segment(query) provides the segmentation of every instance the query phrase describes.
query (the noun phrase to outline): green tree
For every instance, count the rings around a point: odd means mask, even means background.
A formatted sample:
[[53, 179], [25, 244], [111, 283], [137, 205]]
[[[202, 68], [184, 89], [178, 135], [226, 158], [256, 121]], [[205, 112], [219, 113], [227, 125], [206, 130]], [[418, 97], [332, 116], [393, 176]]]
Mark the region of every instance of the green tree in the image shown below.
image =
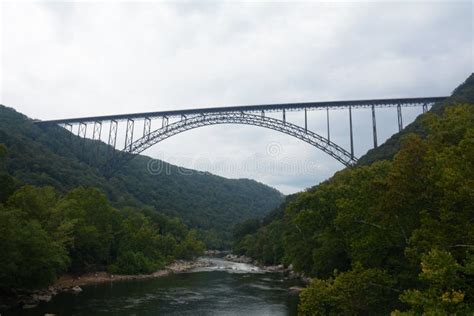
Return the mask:
[[14, 179], [10, 175], [5, 172], [1, 171], [4, 169], [3, 162], [7, 154], [7, 149], [5, 145], [4, 144], [0, 144], [0, 203], [5, 203], [11, 194], [14, 192], [15, 188], [15, 183]]
[[326, 280], [317, 279], [313, 279], [308, 287], [301, 292], [300, 297], [300, 303], [298, 309], [299, 315], [361, 315], [370, 313], [382, 315], [387, 313], [390, 309], [388, 307], [396, 292], [391, 288], [394, 282], [392, 278], [388, 274], [381, 270], [377, 269], [364, 269], [360, 264], [356, 264], [352, 270], [340, 273], [334, 273], [334, 276]]
[[406, 312], [394, 311], [391, 315], [467, 315], [468, 311], [473, 311], [464, 302], [465, 292], [461, 289], [464, 283], [463, 278], [461, 274], [462, 268], [456, 261], [449, 252], [434, 249], [422, 256], [421, 267], [421, 272], [418, 277], [423, 284], [423, 288], [412, 289], [404, 291], [400, 298], [404, 302], [411, 306], [410, 310]]
[[103, 193], [96, 189], [90, 188], [78, 188], [71, 191], [62, 199], [58, 203], [58, 210], [63, 217], [72, 224], [73, 243], [69, 249], [72, 262], [70, 271], [79, 272], [99, 270], [111, 263], [112, 259], [111, 253], [114, 243], [115, 234], [119, 232], [120, 217], [119, 212], [112, 207]]
[[203, 254], [204, 250], [204, 245], [197, 237], [197, 230], [190, 230], [186, 236], [186, 238], [179, 243], [176, 249], [175, 256], [177, 259], [181, 259], [190, 260], [195, 258]]
[[61, 241], [56, 240], [44, 229], [39, 221], [35, 219], [27, 219], [24, 212], [20, 209], [12, 208], [8, 209], [0, 205], [0, 247], [1, 251], [0, 260], [0, 291], [9, 291], [13, 289], [24, 288], [28, 289], [47, 285], [55, 279], [58, 275], [66, 270], [69, 262], [66, 248]]

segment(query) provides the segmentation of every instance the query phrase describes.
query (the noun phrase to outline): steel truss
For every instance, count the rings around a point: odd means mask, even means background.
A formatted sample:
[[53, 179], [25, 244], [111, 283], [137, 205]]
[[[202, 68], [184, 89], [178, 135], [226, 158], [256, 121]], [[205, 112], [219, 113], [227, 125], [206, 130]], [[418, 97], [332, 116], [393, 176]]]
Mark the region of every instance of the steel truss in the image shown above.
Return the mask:
[[136, 155], [156, 144], [166, 139], [183, 132], [200, 127], [221, 124], [240, 124], [258, 126], [281, 132], [288, 135], [295, 137], [308, 143], [328, 154], [346, 166], [354, 165], [357, 161], [353, 154], [326, 138], [304, 128], [285, 121], [260, 115], [251, 114], [240, 112], [231, 112], [229, 113], [218, 113], [206, 115], [198, 115], [184, 118], [176, 122], [164, 126], [136, 140], [132, 143], [127, 145], [120, 154], [112, 158], [108, 164], [110, 170], [115, 170], [130, 160]]
[[[310, 144], [328, 154], [346, 166], [350, 166], [356, 163], [357, 159], [354, 154], [354, 143], [352, 111], [361, 108], [370, 108], [372, 117], [373, 148], [378, 146], [377, 138], [376, 109], [381, 108], [396, 107], [399, 132], [403, 129], [402, 108], [421, 106], [424, 114], [436, 102], [444, 101], [447, 97], [427, 97], [423, 98], [382, 99], [344, 101], [293, 103], [223, 107], [125, 114], [65, 119], [35, 122], [40, 125], [60, 124], [70, 131], [72, 138], [73, 125], [78, 124], [77, 136], [82, 139], [83, 147], [87, 133], [87, 125], [93, 123], [92, 139], [101, 141], [102, 125], [109, 123], [106, 172], [114, 171], [131, 159], [148, 148], [174, 135], [199, 127], [222, 124], [240, 124], [258, 126], [278, 131], [297, 138]], [[350, 146], [349, 151], [330, 141], [330, 122], [329, 111], [335, 109], [347, 109], [349, 116], [349, 133]], [[308, 130], [308, 111], [326, 110], [327, 137], [324, 137]], [[126, 122], [125, 145], [123, 151], [116, 151], [119, 122]], [[304, 126], [300, 127], [287, 121], [287, 112], [304, 111]], [[143, 136], [137, 140], [133, 140], [135, 123], [143, 119]], [[152, 131], [151, 125], [153, 120], [161, 120], [160, 127]], [[267, 113], [274, 113], [279, 112], [282, 116], [278, 119], [267, 116]]]

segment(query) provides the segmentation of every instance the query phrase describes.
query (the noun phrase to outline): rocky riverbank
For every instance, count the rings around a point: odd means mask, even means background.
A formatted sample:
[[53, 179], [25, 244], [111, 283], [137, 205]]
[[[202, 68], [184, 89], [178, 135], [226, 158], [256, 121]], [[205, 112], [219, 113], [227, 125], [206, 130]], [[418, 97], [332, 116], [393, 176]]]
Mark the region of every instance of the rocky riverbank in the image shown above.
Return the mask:
[[166, 276], [175, 273], [181, 273], [195, 268], [212, 266], [212, 264], [208, 259], [200, 258], [196, 260], [188, 261], [178, 260], [162, 269], [151, 274], [139, 275], [116, 275], [105, 272], [88, 273], [78, 276], [65, 275], [61, 277], [52, 285], [45, 289], [34, 291], [14, 291], [12, 295], [8, 297], [0, 297], [0, 310], [17, 307], [21, 307], [25, 309], [32, 308], [42, 303], [50, 301], [57, 294], [63, 292], [68, 292], [78, 294], [83, 291], [81, 287], [94, 284], [130, 280], [140, 280], [156, 278]]
[[252, 264], [260, 268], [265, 271], [272, 272], [278, 272], [282, 273], [285, 279], [298, 279], [302, 280], [304, 284], [309, 284], [311, 278], [308, 277], [301, 273], [295, 272], [292, 265], [286, 267], [282, 264], [273, 266], [263, 265], [259, 262], [249, 257], [245, 256], [240, 256], [232, 254], [227, 254], [223, 259], [233, 262], [241, 263]]

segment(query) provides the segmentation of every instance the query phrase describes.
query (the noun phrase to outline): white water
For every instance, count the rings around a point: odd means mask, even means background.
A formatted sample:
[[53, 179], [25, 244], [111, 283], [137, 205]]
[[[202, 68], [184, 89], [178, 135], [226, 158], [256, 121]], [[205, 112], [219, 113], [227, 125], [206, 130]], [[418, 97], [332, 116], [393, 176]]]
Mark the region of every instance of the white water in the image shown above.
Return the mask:
[[223, 259], [217, 258], [202, 258], [199, 260], [204, 260], [210, 262], [213, 266], [205, 267], [201, 267], [190, 270], [189, 273], [196, 272], [203, 272], [222, 271], [230, 273], [239, 273], [243, 274], [247, 273], [265, 273], [266, 271], [256, 266], [251, 264], [231, 262]]

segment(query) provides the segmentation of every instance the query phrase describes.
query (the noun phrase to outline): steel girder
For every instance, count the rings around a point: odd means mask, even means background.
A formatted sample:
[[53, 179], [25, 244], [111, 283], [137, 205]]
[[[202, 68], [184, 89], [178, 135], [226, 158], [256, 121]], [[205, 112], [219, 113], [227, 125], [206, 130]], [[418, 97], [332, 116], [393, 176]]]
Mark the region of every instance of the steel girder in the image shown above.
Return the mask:
[[109, 169], [113, 170], [118, 168], [138, 154], [158, 143], [177, 134], [193, 129], [205, 126], [224, 124], [238, 124], [258, 126], [281, 132], [288, 135], [295, 137], [308, 143], [328, 154], [346, 166], [350, 166], [356, 163], [357, 159], [348, 151], [324, 137], [297, 125], [277, 119], [260, 115], [251, 114], [240, 112], [232, 112], [228, 113], [218, 113], [207, 115], [198, 115], [181, 119], [181, 120], [157, 129], [126, 146], [121, 153], [110, 160], [108, 164]]
[[346, 109], [352, 106], [352, 109], [363, 108], [369, 108], [373, 106], [377, 108], [396, 107], [396, 106], [409, 107], [421, 106], [424, 104], [431, 104], [444, 101], [447, 97], [425, 97], [421, 98], [407, 98], [385, 99], [355, 100], [319, 102], [288, 103], [278, 104], [245, 105], [225, 107], [203, 108], [198, 108], [183, 110], [159, 111], [155, 112], [137, 113], [101, 116], [52, 120], [35, 122], [35, 124], [41, 125], [73, 123], [101, 121], [125, 121], [129, 119], [158, 118], [168, 117], [169, 118], [175, 118], [183, 116], [202, 115], [210, 115], [215, 113], [240, 112], [250, 113], [275, 112], [286, 112], [301, 111], [305, 109], [309, 111], [315, 110], [334, 109]]

